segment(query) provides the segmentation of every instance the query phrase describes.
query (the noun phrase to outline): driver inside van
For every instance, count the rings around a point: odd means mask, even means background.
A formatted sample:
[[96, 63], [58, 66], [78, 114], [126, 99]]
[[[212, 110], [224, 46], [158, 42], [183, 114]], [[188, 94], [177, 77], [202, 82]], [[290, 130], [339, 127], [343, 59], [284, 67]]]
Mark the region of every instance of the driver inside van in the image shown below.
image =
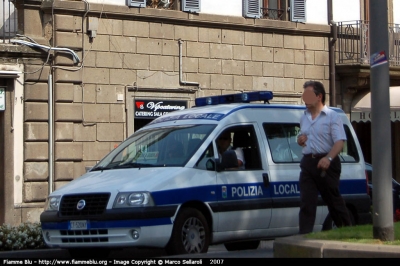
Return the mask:
[[238, 166], [239, 166], [237, 169], [243, 170], [245, 165], [244, 154], [242, 149], [238, 147], [234, 149], [231, 145], [231, 141], [232, 141], [230, 132], [224, 132], [217, 138], [217, 142], [218, 150], [220, 158], [223, 153], [228, 150], [234, 150], [236, 154], [238, 162]]
[[182, 157], [183, 149], [183, 145], [180, 141], [172, 139], [168, 142], [167, 143], [167, 150], [166, 155], [167, 153], [167, 159], [171, 160], [174, 159], [181, 157]]

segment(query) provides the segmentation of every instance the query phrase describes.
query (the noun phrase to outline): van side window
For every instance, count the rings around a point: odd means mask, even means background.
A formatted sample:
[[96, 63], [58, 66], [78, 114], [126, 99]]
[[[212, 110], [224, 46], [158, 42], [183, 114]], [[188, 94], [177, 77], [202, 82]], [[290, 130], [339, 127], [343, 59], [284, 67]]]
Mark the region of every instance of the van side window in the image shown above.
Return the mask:
[[233, 149], [237, 148], [241, 148], [243, 151], [245, 162], [245, 170], [249, 170], [262, 169], [260, 154], [259, 149], [259, 145], [255, 131], [253, 125], [248, 125], [244, 126], [236, 126], [229, 129], [233, 133], [232, 144]]
[[[243, 150], [243, 154], [245, 162], [244, 166], [244, 170], [253, 169], [262, 169], [262, 167], [259, 149], [259, 145], [255, 131], [253, 125], [247, 125], [243, 126], [236, 126], [227, 128], [222, 131], [226, 132], [230, 132], [231, 136], [231, 144], [232, 149], [239, 148]], [[212, 150], [212, 144], [208, 148], [202, 155], [195, 167], [199, 169], [210, 170], [214, 170], [207, 166], [206, 163], [210, 158], [214, 160], [214, 154], [218, 154], [218, 152]], [[213, 141], [216, 142], [216, 140]]]
[[277, 163], [285, 163], [300, 162], [302, 156], [301, 147], [297, 143], [297, 136], [300, 130], [300, 125], [291, 123], [286, 124], [268, 123], [264, 123], [263, 126], [264, 130], [272, 156], [273, 161]]
[[200, 158], [195, 165], [195, 168], [203, 170], [214, 171], [215, 171], [215, 161], [214, 150], [212, 144], [213, 143], [211, 143], [204, 152], [201, 156]]
[[359, 160], [359, 156], [356, 145], [354, 141], [354, 139], [348, 126], [344, 124], [344, 128], [346, 135], [347, 139], [344, 143], [343, 149], [342, 150], [339, 155], [341, 162], [345, 163], [346, 162], [358, 162]]
[[[276, 163], [283, 163], [300, 162], [302, 155], [301, 147], [297, 144], [297, 136], [299, 133], [300, 128], [299, 124], [284, 124], [268, 123], [264, 123], [263, 126], [268, 142], [272, 156], [273, 161]], [[340, 152], [339, 156], [342, 162], [359, 162], [359, 155], [355, 144], [354, 139], [348, 126], [344, 124], [344, 128], [347, 138], [344, 144], [343, 150]]]

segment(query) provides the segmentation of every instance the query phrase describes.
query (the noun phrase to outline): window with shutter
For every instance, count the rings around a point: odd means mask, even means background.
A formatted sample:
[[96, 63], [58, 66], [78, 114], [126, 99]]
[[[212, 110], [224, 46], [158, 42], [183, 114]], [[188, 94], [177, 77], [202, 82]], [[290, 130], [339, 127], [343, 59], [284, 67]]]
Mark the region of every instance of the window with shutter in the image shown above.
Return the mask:
[[262, 5], [261, 4], [261, 0], [243, 0], [243, 15], [244, 17], [253, 18], [261, 18], [262, 14], [261, 13], [261, 9]]
[[307, 0], [291, 0], [291, 4], [290, 8], [291, 14], [291, 21], [296, 22], [306, 22], [306, 14], [305, 1]]
[[285, 1], [277, 0], [263, 0], [261, 9], [262, 11], [262, 18], [270, 19], [275, 20], [287, 20], [287, 17], [285, 13], [286, 0]]
[[146, 6], [146, 0], [126, 0], [128, 1], [127, 5], [131, 7], [140, 7], [145, 8]]
[[201, 9], [201, 0], [182, 0], [182, 11], [186, 12], [199, 13]]

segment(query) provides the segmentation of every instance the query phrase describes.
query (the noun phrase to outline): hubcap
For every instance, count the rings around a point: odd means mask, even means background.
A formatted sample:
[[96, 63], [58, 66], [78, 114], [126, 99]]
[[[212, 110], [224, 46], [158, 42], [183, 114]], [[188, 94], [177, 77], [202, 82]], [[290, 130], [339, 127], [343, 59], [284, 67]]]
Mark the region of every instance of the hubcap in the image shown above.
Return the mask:
[[201, 253], [204, 247], [205, 237], [205, 230], [203, 225], [201, 221], [194, 217], [190, 217], [192, 218], [187, 219], [184, 224], [182, 230], [182, 242], [184, 247], [188, 254], [189, 253]]

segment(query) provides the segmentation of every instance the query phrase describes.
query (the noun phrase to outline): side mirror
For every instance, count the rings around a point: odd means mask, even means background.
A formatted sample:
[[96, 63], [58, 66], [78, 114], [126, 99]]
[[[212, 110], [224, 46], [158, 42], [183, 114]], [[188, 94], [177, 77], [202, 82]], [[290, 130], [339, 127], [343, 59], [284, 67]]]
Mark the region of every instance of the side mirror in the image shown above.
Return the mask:
[[206, 163], [206, 169], [209, 170], [214, 170], [216, 169], [215, 164], [215, 163], [212, 159], [208, 159]]
[[227, 169], [234, 168], [239, 168], [238, 161], [235, 151], [231, 150], [227, 150], [229, 151], [225, 151], [222, 155], [221, 162], [217, 162], [217, 171], [219, 172]]

